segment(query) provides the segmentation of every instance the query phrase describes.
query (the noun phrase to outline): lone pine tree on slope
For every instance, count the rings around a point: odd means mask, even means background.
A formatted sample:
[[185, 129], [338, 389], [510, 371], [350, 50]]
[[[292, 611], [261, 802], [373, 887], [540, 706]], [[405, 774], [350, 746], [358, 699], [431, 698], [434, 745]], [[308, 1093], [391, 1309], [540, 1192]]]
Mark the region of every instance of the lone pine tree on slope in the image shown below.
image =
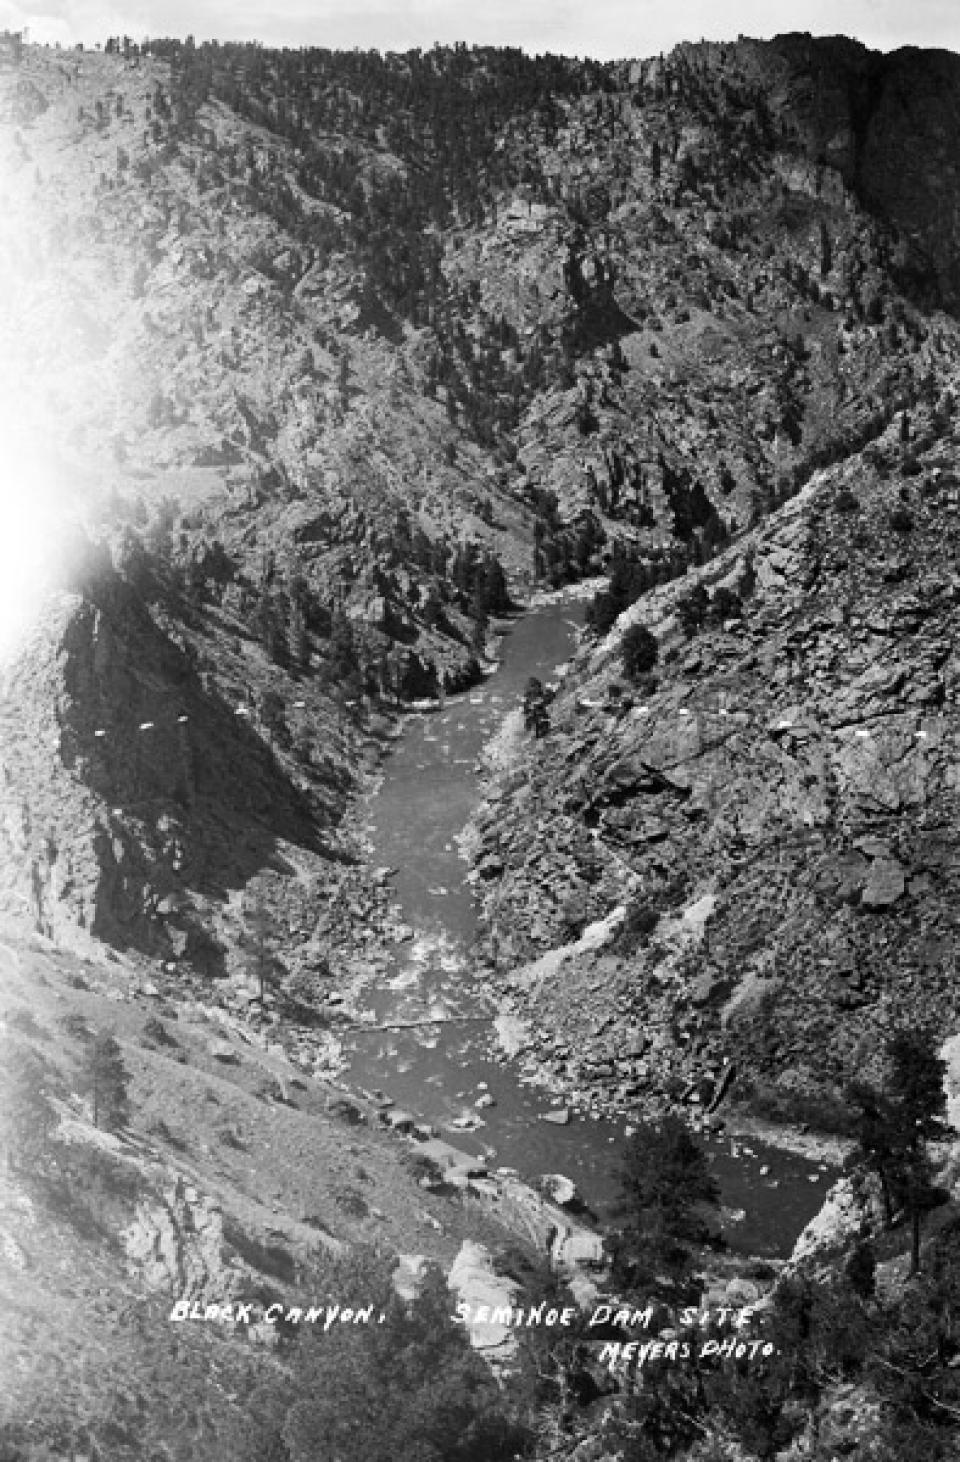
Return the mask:
[[92, 1097], [94, 1126], [109, 1131], [116, 1131], [124, 1127], [129, 1119], [129, 1104], [128, 1089], [131, 1077], [124, 1064], [121, 1049], [115, 1038], [107, 1033], [99, 1033], [88, 1049], [86, 1064], [87, 1083]]
[[58, 1125], [58, 1116], [47, 1095], [45, 1067], [34, 1051], [5, 1042], [0, 1048], [0, 1109], [5, 1115], [5, 1129], [3, 1133], [9, 1162], [15, 1168], [35, 1171], [46, 1159], [51, 1138]]
[[911, 1221], [911, 1274], [919, 1272], [922, 1217], [939, 1201], [928, 1144], [945, 1139], [951, 1132], [944, 1120], [948, 1106], [944, 1086], [946, 1066], [939, 1054], [933, 1033], [901, 1028], [892, 1033], [885, 1044], [887, 1078], [880, 1091], [864, 1082], [852, 1082], [847, 1095], [859, 1114], [858, 1137], [860, 1154], [865, 1164], [877, 1174], [881, 1186], [887, 1227], [892, 1223], [894, 1198], [901, 1202]]
[[259, 895], [254, 895], [244, 901], [243, 908], [244, 925], [243, 936], [246, 969], [257, 983], [259, 1003], [263, 1006], [267, 993], [278, 985], [282, 972], [282, 966], [277, 954], [278, 930], [267, 906]]

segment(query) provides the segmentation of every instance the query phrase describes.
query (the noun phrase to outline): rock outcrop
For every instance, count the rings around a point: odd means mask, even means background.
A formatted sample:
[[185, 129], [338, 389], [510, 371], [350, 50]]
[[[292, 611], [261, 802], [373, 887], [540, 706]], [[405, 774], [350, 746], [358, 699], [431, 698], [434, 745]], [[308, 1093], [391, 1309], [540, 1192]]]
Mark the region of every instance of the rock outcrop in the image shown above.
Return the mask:
[[[706, 624], [688, 640], [676, 631], [675, 610], [699, 577], [643, 595], [602, 642], [585, 646], [551, 708], [550, 737], [528, 743], [491, 787], [469, 840], [490, 936], [513, 1017], [526, 1020], [529, 1039], [521, 1060], [574, 1102], [630, 1110], [680, 1099], [703, 1111], [732, 1064], [739, 1093], [776, 1087], [787, 1107], [805, 1094], [835, 1092], [875, 1054], [885, 1022], [935, 1019], [948, 1031], [960, 1020], [954, 966], [959, 859], [956, 845], [958, 722], [955, 710], [960, 571], [939, 464], [956, 440], [953, 426], [932, 436], [918, 475], [900, 475], [897, 448], [888, 436], [871, 460], [824, 473], [778, 515], [701, 576], [715, 584], [750, 561], [757, 585], [734, 622]], [[614, 698], [623, 634], [635, 622], [646, 625], [659, 640], [658, 687], [639, 695], [622, 680]], [[568, 923], [572, 895], [580, 901], [580, 927], [607, 932], [594, 942]], [[909, 536], [889, 527], [905, 500], [911, 506]], [[862, 503], [855, 516], [837, 503], [854, 485]]]
[[507, 1276], [497, 1274], [492, 1265], [490, 1255], [483, 1245], [465, 1240], [447, 1276], [448, 1286], [462, 1303], [471, 1307], [466, 1313], [471, 1317], [467, 1324], [471, 1345], [502, 1362], [507, 1361], [515, 1354], [516, 1344], [511, 1325], [486, 1319], [473, 1319], [476, 1310], [512, 1308], [519, 1292], [519, 1285]]
[[764, 42], [742, 38], [734, 44], [683, 45], [676, 54], [735, 85], [753, 84], [781, 138], [780, 174], [791, 189], [818, 199], [848, 190], [895, 225], [899, 235], [895, 263], [904, 282], [919, 287], [924, 296], [956, 309], [960, 303], [960, 255], [957, 250], [955, 221], [960, 200], [960, 184], [954, 163], [960, 130], [960, 59], [954, 52], [907, 48], [880, 54], [845, 38], [789, 34]]

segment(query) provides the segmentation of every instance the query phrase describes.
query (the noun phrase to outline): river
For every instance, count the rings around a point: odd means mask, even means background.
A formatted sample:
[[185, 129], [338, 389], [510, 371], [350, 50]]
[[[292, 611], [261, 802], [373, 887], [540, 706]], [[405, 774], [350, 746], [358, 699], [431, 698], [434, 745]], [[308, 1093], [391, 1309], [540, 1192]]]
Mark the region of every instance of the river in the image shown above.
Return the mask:
[[[604, 1221], [617, 1191], [624, 1124], [577, 1116], [565, 1127], [543, 1121], [551, 1103], [545, 1090], [523, 1082], [518, 1070], [495, 1059], [491, 1021], [498, 1008], [470, 954], [479, 924], [455, 840], [483, 795], [476, 764], [482, 748], [520, 699], [530, 675], [546, 680], [572, 655], [584, 614], [583, 601], [569, 595], [518, 617], [504, 639], [501, 665], [482, 687], [448, 701], [445, 710], [407, 716], [402, 736], [384, 764], [382, 782], [368, 804], [365, 828], [374, 863], [396, 869], [391, 888], [415, 937], [400, 948], [386, 974], [364, 996], [367, 1017], [375, 1022], [436, 1021], [407, 1031], [355, 1031], [344, 1037], [348, 1081], [359, 1087], [380, 1090], [417, 1117], [436, 1126], [454, 1145], [533, 1179], [547, 1172], [571, 1177], [591, 1209]], [[788, 1254], [798, 1233], [820, 1206], [827, 1180], [825, 1168], [777, 1148], [716, 1138], [705, 1144], [722, 1191], [725, 1239], [734, 1250], [773, 1258]], [[468, 1115], [484, 1123], [471, 1134], [455, 1124]], [[477, 1108], [489, 1095], [494, 1104]]]

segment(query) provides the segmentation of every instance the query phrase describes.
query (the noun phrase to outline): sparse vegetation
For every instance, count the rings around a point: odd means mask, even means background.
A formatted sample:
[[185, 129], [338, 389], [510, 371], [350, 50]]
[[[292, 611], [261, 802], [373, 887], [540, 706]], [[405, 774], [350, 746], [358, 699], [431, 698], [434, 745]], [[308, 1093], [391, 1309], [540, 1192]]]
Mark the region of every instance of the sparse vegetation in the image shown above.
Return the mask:
[[[1, 139], [4, 403], [12, 461], [18, 422], [69, 471], [69, 514], [79, 524], [68, 575], [3, 678], [4, 914], [11, 922], [0, 957], [6, 990], [4, 1262], [12, 1276], [3, 1333], [19, 1413], [0, 1434], [10, 1458], [371, 1458], [768, 1458], [804, 1450], [872, 1462], [945, 1462], [957, 1452], [957, 1237], [954, 1204], [939, 1181], [943, 1073], [932, 1041], [909, 1038], [921, 1015], [945, 1036], [958, 1023], [955, 735], [956, 551], [956, 238], [954, 60], [909, 49], [883, 57], [833, 39], [691, 44], [651, 61], [603, 63], [456, 45], [402, 55], [111, 37], [102, 53], [33, 48], [6, 37]], [[549, 953], [557, 976], [510, 989], [561, 1098], [636, 1121], [615, 1277], [634, 1293], [685, 1296], [738, 1273], [775, 1292], [766, 1318], [779, 1352], [757, 1361], [603, 1374], [579, 1330], [523, 1335], [518, 1375], [496, 1385], [456, 1324], [438, 1276], [409, 1304], [392, 1291], [392, 1249], [450, 1258], [491, 1216], [439, 1186], [437, 1166], [310, 1077], [337, 1061], [326, 1014], [397, 927], [388, 889], [370, 879], [352, 810], [408, 703], [477, 686], [494, 621], [539, 590], [605, 574], [570, 680], [531, 682], [479, 835], [478, 894], [502, 944], [489, 983]], [[886, 1195], [889, 1229], [831, 1252], [788, 1282], [711, 1250], [715, 1193], [697, 1143], [667, 1112], [701, 1113], [723, 1086], [753, 1114], [850, 1135]], [[171, 1325], [164, 1305], [135, 1302], [134, 1233], [150, 1268], [206, 1297], [218, 1292], [223, 1254], [261, 1273], [246, 1291], [266, 1303], [293, 1291], [383, 1307], [384, 1324], [336, 1332], [279, 1325], [268, 1349], [216, 1325]], [[871, 196], [824, 159], [823, 138], [849, 134], [870, 164]], [[384, 1249], [311, 1269], [310, 1251], [375, 1227]], [[554, 1300], [562, 1287], [503, 1243], [493, 1268]], [[23, 507], [51, 464], [22, 452]], [[877, 1035], [888, 1015], [902, 1026], [899, 1045]], [[601, 644], [627, 609], [634, 626]]]
[[657, 909], [647, 901], [641, 899], [631, 903], [627, 908], [617, 941], [618, 949], [625, 954], [632, 953], [644, 945], [655, 930], [659, 921], [659, 915]]
[[298, 1345], [286, 1384], [267, 1383], [258, 1390], [251, 1412], [258, 1417], [241, 1455], [252, 1461], [285, 1452], [292, 1462], [309, 1462], [316, 1457], [319, 1437], [345, 1461], [385, 1462], [407, 1452], [430, 1462], [506, 1461], [529, 1444], [530, 1432], [515, 1419], [487, 1367], [471, 1348], [462, 1327], [452, 1323], [445, 1281], [434, 1271], [426, 1276], [417, 1299], [408, 1305], [391, 1292], [387, 1268], [370, 1255], [361, 1271], [356, 1260], [333, 1269], [324, 1287], [339, 1304], [355, 1308], [371, 1304], [385, 1315], [384, 1323], [343, 1326], [334, 1344], [306, 1332]]
[[44, 1064], [32, 1050], [21, 1046], [13, 1046], [8, 1042], [3, 1053], [3, 1088], [7, 1150], [12, 1165], [19, 1170], [36, 1173], [42, 1171], [50, 1154], [51, 1141], [59, 1122], [48, 1091], [50, 1078]]

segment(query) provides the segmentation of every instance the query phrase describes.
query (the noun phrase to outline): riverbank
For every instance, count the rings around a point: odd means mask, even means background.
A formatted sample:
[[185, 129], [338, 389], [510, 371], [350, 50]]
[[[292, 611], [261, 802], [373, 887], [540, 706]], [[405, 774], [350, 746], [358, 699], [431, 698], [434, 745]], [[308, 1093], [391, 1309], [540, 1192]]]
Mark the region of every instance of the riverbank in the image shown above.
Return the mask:
[[[496, 919], [499, 862], [484, 858], [484, 829], [498, 821], [498, 808], [518, 790], [513, 783], [522, 775], [523, 795], [531, 794], [531, 775], [521, 710], [509, 711], [479, 752], [476, 764], [485, 794], [456, 841], [469, 867], [467, 878], [481, 905], [481, 947], [487, 961], [486, 982], [493, 990], [500, 1014], [496, 1031], [497, 1060], [516, 1067], [522, 1082], [542, 1089], [551, 1101], [596, 1122], [605, 1118], [625, 1124], [660, 1115], [667, 1108], [679, 1110], [694, 1129], [804, 1160], [818, 1170], [810, 1178], [840, 1169], [853, 1144], [849, 1139], [756, 1117], [736, 1106], [734, 1070], [706, 1054], [700, 1059], [697, 1039], [690, 1040], [675, 1060], [676, 1036], [668, 1003], [662, 1030], [629, 1019], [634, 971], [618, 940], [637, 881], [624, 864], [623, 902], [569, 940], [528, 963], [510, 962], [508, 933]], [[667, 969], [679, 1003], [685, 998], [676, 967], [697, 948], [713, 904], [709, 900], [660, 924]], [[579, 872], [571, 854], [568, 879], [553, 877], [544, 887], [549, 903], [556, 903], [557, 883], [575, 886]], [[552, 853], [564, 842], [563, 815], [556, 818]], [[724, 1086], [733, 1078], [733, 1100], [724, 1097]], [[535, 907], [529, 911], [533, 923], [539, 914]]]
[[[516, 1065], [522, 1081], [540, 1087], [551, 1100], [596, 1121], [605, 1118], [627, 1124], [658, 1117], [667, 1109], [677, 1110], [700, 1134], [719, 1134], [802, 1158], [811, 1163], [839, 1170], [853, 1145], [849, 1138], [754, 1116], [737, 1104], [735, 1082], [732, 1095], [714, 1103], [724, 1084], [725, 1070], [721, 1061], [690, 1052], [682, 1079], [664, 1075], [670, 1032], [632, 1022], [627, 1014], [633, 977], [629, 960], [610, 952], [624, 923], [623, 907], [589, 927], [569, 944], [548, 952], [532, 963], [512, 969], [490, 968], [487, 976], [500, 1012], [495, 1028], [500, 1061]], [[502, 769], [510, 754], [509, 739], [502, 731], [496, 739], [497, 764]], [[460, 841], [465, 854], [475, 857], [480, 842], [470, 829]]]
[[[513, 1168], [534, 1192], [542, 1174], [564, 1174], [602, 1218], [619, 1192], [620, 1150], [637, 1108], [629, 1101], [572, 1100], [569, 1064], [572, 1054], [602, 1040], [620, 998], [609, 982], [595, 981], [593, 991], [578, 991], [575, 1025], [563, 1050], [521, 1021], [524, 992], [507, 986], [524, 977], [524, 965], [495, 964], [490, 949], [477, 944], [482, 932], [468, 870], [471, 828], [491, 773], [496, 773], [504, 796], [512, 796], [499, 774], [513, 766], [523, 744], [521, 698], [531, 675], [547, 682], [570, 660], [588, 592], [581, 587], [540, 595], [543, 607], [497, 625], [500, 666], [480, 687], [404, 718], [402, 736], [392, 743], [357, 811], [365, 861], [380, 873], [388, 913], [403, 937], [393, 942], [370, 939], [369, 979], [356, 982], [350, 1001], [352, 1031], [339, 1024], [343, 1053], [341, 1079], [357, 1090], [381, 1090], [417, 1123], [493, 1171]], [[816, 1210], [827, 1170], [798, 1152], [771, 1153], [760, 1139], [735, 1146], [715, 1135], [710, 1155], [724, 1186], [725, 1231], [740, 1253], [784, 1258], [800, 1228]], [[613, 1078], [636, 1086], [635, 1053], [614, 1050], [601, 1058], [630, 1063]], [[514, 1019], [524, 1036], [509, 1056], [493, 1030]], [[663, 1092], [650, 1092], [650, 1113], [662, 1112], [668, 1100]], [[562, 961], [577, 950], [575, 943], [557, 952]]]
[[805, 1129], [795, 1125], [781, 1124], [755, 1117], [732, 1106], [724, 1111], [725, 1133], [730, 1138], [756, 1142], [805, 1158], [812, 1163], [826, 1164], [840, 1170], [855, 1146], [852, 1139]]
[[622, 1120], [630, 1131], [630, 1122], [657, 1117], [668, 1107], [681, 1112], [694, 1130], [772, 1147], [814, 1163], [840, 1169], [854, 1145], [853, 1139], [792, 1123], [780, 1123], [752, 1115], [737, 1103], [735, 1096], [710, 1110], [697, 1091], [685, 1090], [686, 1100], [655, 1083], [645, 1092], [639, 1079], [644, 1073], [635, 1051], [655, 1047], [656, 1039], [631, 1027], [617, 1042], [616, 1003], [604, 997], [604, 989], [595, 979], [587, 992], [598, 998], [592, 1003], [586, 996], [578, 1002], [584, 1013], [584, 1046], [592, 1050], [595, 1039], [603, 1039], [607, 1061], [598, 1061], [595, 1081], [571, 1082], [570, 1041], [566, 1027], [558, 1038], [540, 1017], [542, 991], [547, 980], [567, 980], [566, 966], [582, 955], [596, 952], [622, 922], [616, 911], [608, 920], [587, 930], [580, 940], [508, 975], [492, 973], [499, 1013], [495, 1026], [500, 1061], [517, 1063], [523, 1081], [540, 1086], [550, 1098], [589, 1118]]

